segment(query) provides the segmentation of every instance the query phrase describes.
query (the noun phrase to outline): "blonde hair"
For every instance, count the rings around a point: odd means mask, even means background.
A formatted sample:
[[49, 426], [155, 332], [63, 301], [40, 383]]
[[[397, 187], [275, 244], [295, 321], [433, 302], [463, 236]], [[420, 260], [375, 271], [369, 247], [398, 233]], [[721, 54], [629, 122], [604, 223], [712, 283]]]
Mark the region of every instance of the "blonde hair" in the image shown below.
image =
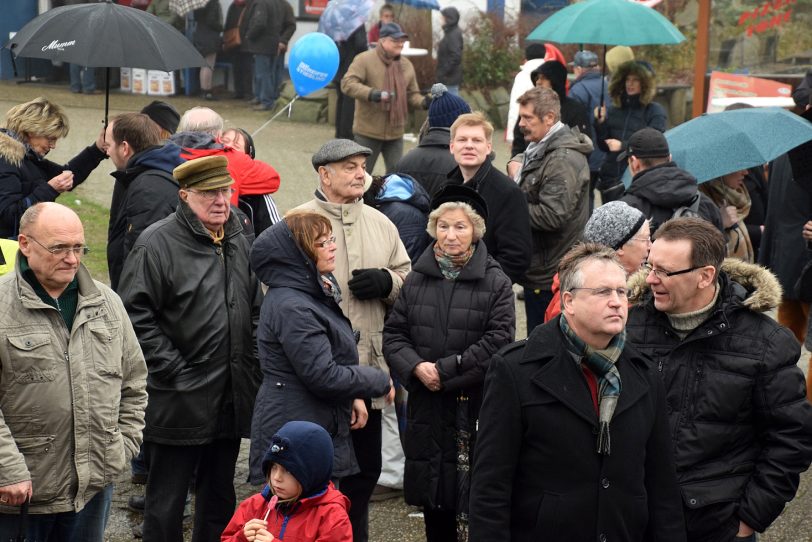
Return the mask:
[[32, 136], [37, 136], [61, 138], [67, 136], [69, 129], [68, 119], [62, 108], [43, 97], [39, 97], [29, 101], [12, 107], [7, 113], [6, 127], [26, 139]]
[[437, 239], [436, 232], [438, 219], [447, 212], [457, 210], [462, 210], [471, 222], [474, 230], [473, 243], [483, 238], [486, 230], [485, 221], [473, 208], [469, 203], [454, 201], [450, 201], [442, 204], [430, 213], [428, 220], [427, 232], [433, 239]]
[[480, 125], [483, 129], [487, 140], [491, 142], [494, 129], [493, 125], [481, 111], [459, 115], [450, 128], [451, 140], [455, 137], [457, 129], [464, 126], [476, 127]]

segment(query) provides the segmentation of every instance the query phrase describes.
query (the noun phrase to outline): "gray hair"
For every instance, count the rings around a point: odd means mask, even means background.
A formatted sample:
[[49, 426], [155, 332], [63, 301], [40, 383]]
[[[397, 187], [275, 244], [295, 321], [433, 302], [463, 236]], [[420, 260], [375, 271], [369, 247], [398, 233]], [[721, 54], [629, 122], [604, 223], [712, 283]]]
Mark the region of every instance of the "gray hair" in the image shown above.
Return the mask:
[[583, 286], [584, 281], [582, 269], [585, 264], [590, 261], [600, 261], [616, 264], [626, 275], [626, 272], [619, 260], [615, 251], [607, 246], [595, 243], [578, 243], [564, 255], [560, 261], [558, 269], [560, 284], [560, 293], [562, 297], [562, 308], [563, 306], [563, 294], [572, 290]]
[[20, 219], [19, 232], [28, 235], [30, 231], [39, 218], [41, 212], [45, 207], [42, 201], [28, 208], [22, 215]]
[[540, 119], [548, 113], [553, 113], [556, 121], [559, 121], [561, 117], [561, 106], [559, 96], [555, 91], [546, 88], [534, 87], [523, 94], [517, 99], [517, 103], [521, 106], [529, 104], [532, 106], [534, 115]]
[[436, 239], [437, 220], [447, 212], [457, 210], [462, 210], [471, 222], [474, 230], [473, 243], [483, 238], [486, 230], [485, 221], [468, 203], [462, 202], [452, 202], [443, 203], [431, 212], [428, 219], [427, 232], [434, 239]]
[[202, 132], [217, 137], [222, 133], [224, 126], [223, 118], [212, 109], [198, 106], [187, 110], [180, 119], [177, 132]]

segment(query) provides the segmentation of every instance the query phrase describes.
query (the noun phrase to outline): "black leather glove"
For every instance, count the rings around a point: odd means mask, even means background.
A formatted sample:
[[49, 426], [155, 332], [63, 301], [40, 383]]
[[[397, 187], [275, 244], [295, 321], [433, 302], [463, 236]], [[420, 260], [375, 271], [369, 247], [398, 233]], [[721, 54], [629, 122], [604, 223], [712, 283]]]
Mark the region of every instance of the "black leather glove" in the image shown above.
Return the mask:
[[392, 290], [392, 278], [390, 273], [384, 269], [357, 269], [352, 271], [353, 278], [349, 280], [348, 286], [353, 295], [358, 299], [363, 300], [381, 298], [386, 298]]
[[381, 102], [382, 98], [382, 91], [380, 90], [374, 89], [372, 90], [371, 90], [368, 97], [369, 101], [374, 102]]

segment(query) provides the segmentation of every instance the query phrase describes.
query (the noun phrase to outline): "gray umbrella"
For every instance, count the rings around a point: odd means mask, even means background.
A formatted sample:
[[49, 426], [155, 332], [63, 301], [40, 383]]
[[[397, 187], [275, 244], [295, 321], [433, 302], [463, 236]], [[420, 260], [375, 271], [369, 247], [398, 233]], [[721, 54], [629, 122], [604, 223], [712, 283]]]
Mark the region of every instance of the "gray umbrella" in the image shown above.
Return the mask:
[[168, 71], [181, 68], [203, 66], [205, 61], [187, 38], [176, 29], [153, 15], [138, 9], [118, 5], [107, 0], [101, 3], [71, 5], [52, 9], [30, 21], [5, 45], [16, 57], [42, 58], [85, 66], [107, 68], [105, 83], [105, 125], [107, 121], [109, 106], [109, 67], [130, 67]]

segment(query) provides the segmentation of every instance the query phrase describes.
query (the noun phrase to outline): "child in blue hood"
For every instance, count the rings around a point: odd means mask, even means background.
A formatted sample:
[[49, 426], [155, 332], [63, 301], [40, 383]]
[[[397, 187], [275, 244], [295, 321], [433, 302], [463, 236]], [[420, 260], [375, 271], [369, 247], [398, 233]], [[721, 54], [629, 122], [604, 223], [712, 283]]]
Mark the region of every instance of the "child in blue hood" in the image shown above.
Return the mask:
[[304, 421], [292, 421], [287, 423], [273, 436], [270, 447], [263, 459], [262, 468], [266, 475], [267, 483], [261, 493], [252, 496], [241, 503], [221, 536], [221, 542], [269, 542], [276, 540], [299, 542], [352, 542], [352, 528], [348, 517], [349, 501], [330, 481], [333, 463], [333, 446], [331, 436], [319, 425]]

